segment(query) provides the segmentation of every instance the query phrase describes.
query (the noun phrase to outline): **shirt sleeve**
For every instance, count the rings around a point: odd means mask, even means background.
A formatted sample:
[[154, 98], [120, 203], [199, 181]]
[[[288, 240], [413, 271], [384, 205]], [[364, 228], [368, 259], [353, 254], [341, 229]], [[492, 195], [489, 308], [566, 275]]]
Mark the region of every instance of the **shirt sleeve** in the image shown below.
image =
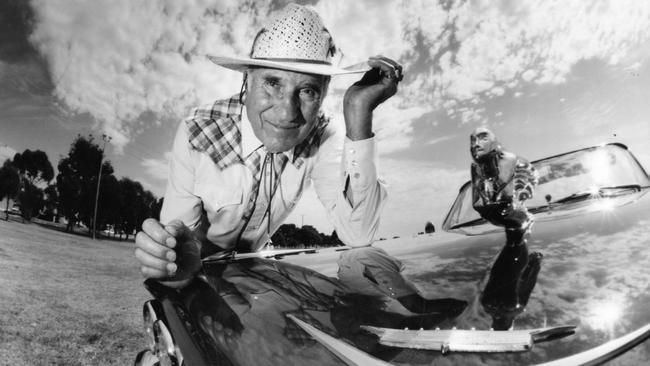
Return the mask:
[[165, 224], [173, 220], [179, 219], [187, 226], [193, 230], [197, 228], [200, 222], [202, 213], [202, 203], [200, 197], [194, 195], [195, 171], [195, 167], [199, 156], [190, 146], [184, 121], [182, 122], [177, 131], [174, 141], [169, 162], [169, 170], [168, 181], [160, 216], [160, 221]]
[[319, 198], [325, 206], [328, 216], [341, 240], [347, 245], [355, 247], [371, 245], [378, 227], [381, 210], [383, 206], [387, 195], [384, 183], [379, 180], [377, 174], [377, 151], [374, 137], [358, 141], [353, 141], [345, 137], [341, 147], [341, 138], [336, 134], [326, 129], [318, 155], [319, 157], [311, 175], [315, 190]]

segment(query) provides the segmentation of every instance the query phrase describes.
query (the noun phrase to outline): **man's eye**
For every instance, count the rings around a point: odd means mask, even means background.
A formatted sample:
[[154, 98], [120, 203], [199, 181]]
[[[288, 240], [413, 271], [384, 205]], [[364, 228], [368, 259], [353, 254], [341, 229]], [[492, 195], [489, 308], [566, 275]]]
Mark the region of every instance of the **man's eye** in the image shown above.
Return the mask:
[[318, 92], [315, 90], [310, 88], [306, 88], [301, 90], [301, 93], [304, 97], [312, 99], [316, 99], [318, 96]]
[[279, 84], [277, 80], [269, 79], [268, 78], [265, 82], [266, 85], [274, 88], [279, 86]]

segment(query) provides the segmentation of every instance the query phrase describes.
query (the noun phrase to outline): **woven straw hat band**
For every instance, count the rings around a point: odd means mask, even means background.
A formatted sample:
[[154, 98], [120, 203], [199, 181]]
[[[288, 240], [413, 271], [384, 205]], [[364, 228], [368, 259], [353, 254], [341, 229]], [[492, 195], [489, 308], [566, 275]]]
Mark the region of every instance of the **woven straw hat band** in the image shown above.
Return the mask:
[[324, 26], [320, 16], [314, 11], [306, 7], [290, 4], [274, 18], [274, 20], [260, 31], [254, 41], [251, 54], [253, 59], [264, 59], [280, 61], [297, 61], [330, 65], [331, 57], [334, 53], [335, 47], [331, 35]]

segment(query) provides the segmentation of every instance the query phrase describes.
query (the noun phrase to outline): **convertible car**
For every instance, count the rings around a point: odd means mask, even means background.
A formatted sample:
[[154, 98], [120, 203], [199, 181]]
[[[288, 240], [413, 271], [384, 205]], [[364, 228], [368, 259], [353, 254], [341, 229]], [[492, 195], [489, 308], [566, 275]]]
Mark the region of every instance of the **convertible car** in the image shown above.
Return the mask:
[[[413, 285], [422, 299], [440, 305], [422, 312], [393, 312], [385, 306], [386, 299], [340, 293], [336, 279], [336, 261], [345, 247], [300, 251], [290, 250], [255, 253], [226, 258], [205, 259], [203, 273], [182, 291], [173, 291], [149, 279], [144, 283], [154, 298], [146, 303], [143, 312], [149, 347], [135, 358], [138, 365], [447, 365], [593, 365], [606, 362], [623, 365], [647, 365], [650, 359], [650, 310], [650, 177], [625, 145], [607, 144], [566, 153], [532, 162], [539, 173], [539, 185], [526, 207], [535, 216], [530, 235], [524, 245], [506, 246], [504, 230], [483, 220], [472, 208], [470, 182], [463, 185], [444, 222], [444, 232], [377, 242], [373, 244], [404, 263], [403, 276]], [[253, 281], [264, 281], [270, 290], [244, 297], [238, 290]]]

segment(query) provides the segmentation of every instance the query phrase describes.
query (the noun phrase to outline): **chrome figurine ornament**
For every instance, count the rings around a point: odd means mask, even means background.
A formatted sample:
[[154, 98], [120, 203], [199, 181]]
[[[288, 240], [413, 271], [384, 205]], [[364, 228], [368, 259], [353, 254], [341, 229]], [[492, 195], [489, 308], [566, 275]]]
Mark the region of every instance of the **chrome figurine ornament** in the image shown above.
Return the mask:
[[473, 207], [483, 218], [491, 223], [505, 228], [506, 242], [490, 271], [490, 275], [481, 297], [481, 303], [486, 311], [493, 317], [492, 327], [496, 330], [505, 330], [511, 328], [515, 317], [522, 312], [534, 287], [541, 264], [542, 254], [535, 252], [529, 254], [526, 243], [532, 227], [533, 217], [526, 208], [525, 201], [533, 197], [534, 188], [538, 181], [536, 170], [527, 160], [504, 150], [493, 132], [484, 127], [478, 127], [470, 136], [470, 150], [473, 161], [471, 167]]
[[536, 169], [525, 159], [503, 149], [493, 132], [486, 128], [480, 126], [470, 136], [470, 150], [473, 160], [471, 167], [472, 195], [473, 208], [486, 220], [495, 225], [505, 227], [508, 245], [520, 245], [524, 239], [524, 234], [529, 233], [533, 220], [533, 216], [529, 214], [524, 204], [526, 200], [533, 197], [534, 187], [538, 181]]

